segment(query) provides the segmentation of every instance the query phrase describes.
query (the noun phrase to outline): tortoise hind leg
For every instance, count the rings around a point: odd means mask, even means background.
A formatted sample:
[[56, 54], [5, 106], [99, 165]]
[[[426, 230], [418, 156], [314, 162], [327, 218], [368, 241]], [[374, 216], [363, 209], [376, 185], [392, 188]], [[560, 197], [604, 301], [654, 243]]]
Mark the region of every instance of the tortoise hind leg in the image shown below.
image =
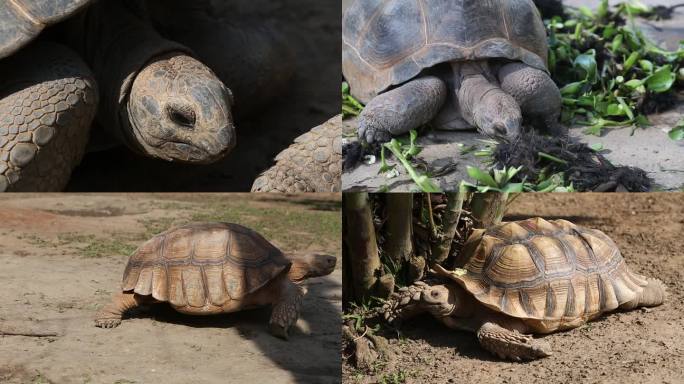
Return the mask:
[[95, 318], [95, 326], [103, 328], [116, 328], [121, 322], [123, 313], [142, 304], [141, 298], [137, 295], [133, 293], [126, 293], [122, 292], [113, 296], [112, 301], [98, 312]]
[[644, 288], [640, 295], [639, 295], [634, 299], [620, 305], [620, 309], [630, 310], [639, 307], [649, 307], [661, 305], [666, 300], [666, 287], [661, 280], [654, 278], [646, 278], [648, 283]]
[[277, 286], [279, 294], [277, 300], [274, 305], [269, 323], [271, 333], [276, 336], [284, 339], [288, 339], [288, 332], [290, 327], [295, 324], [299, 316], [303, 297], [305, 293], [303, 288], [286, 278], [282, 278], [282, 283]]
[[516, 361], [529, 360], [546, 357], [552, 354], [550, 345], [546, 340], [536, 339], [529, 335], [522, 334], [517, 331], [508, 329], [492, 322], [486, 322], [477, 330], [477, 337], [482, 347], [492, 353], [502, 358]]
[[0, 137], [0, 191], [60, 191], [66, 186], [72, 171], [79, 163], [85, 151], [90, 126], [96, 112], [97, 102], [96, 84], [90, 71], [75, 53], [65, 47], [50, 43], [37, 43], [0, 62]]
[[358, 136], [360, 140], [369, 143], [381, 143], [390, 141], [392, 137], [407, 133], [411, 130], [429, 122], [437, 115], [445, 101], [447, 93], [446, 86], [442, 80], [433, 76], [425, 76], [410, 81], [394, 89], [376, 96], [367, 104], [359, 116], [358, 125]]

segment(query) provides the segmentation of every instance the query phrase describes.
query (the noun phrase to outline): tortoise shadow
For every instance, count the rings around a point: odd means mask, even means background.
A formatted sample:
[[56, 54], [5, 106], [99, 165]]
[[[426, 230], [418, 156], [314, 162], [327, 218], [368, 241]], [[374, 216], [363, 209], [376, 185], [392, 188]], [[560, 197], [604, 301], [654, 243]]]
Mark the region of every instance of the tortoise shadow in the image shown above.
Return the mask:
[[[272, 308], [266, 307], [232, 313], [206, 316], [185, 315], [176, 311], [167, 303], [153, 304], [128, 311], [123, 319], [140, 318], [153, 319], [160, 322], [197, 328], [206, 328], [235, 329], [242, 338], [250, 341], [267, 357], [278, 366], [290, 372], [296, 383], [339, 383], [341, 375], [340, 343], [341, 339], [340, 321], [341, 311], [341, 274], [339, 269], [333, 274], [340, 274], [339, 280], [329, 276], [307, 280], [304, 284], [308, 290], [303, 303], [299, 321], [290, 331], [289, 340], [279, 339], [269, 333], [268, 325]], [[307, 329], [300, 329], [302, 323]]]
[[[428, 314], [423, 314], [402, 324], [400, 330], [401, 336], [414, 340], [421, 340], [434, 348], [452, 348], [459, 355], [466, 358], [498, 363], [517, 364], [527, 364], [537, 360], [530, 360], [517, 362], [499, 359], [481, 347], [474, 333], [450, 329]], [[546, 335], [538, 334], [532, 335], [536, 339], [542, 339], [555, 334], [565, 334], [574, 337], [587, 337], [584, 332], [590, 332], [592, 327], [599, 327], [605, 324], [609, 317], [616, 314], [621, 314], [633, 311], [618, 309], [573, 329], [558, 331]], [[385, 337], [397, 337], [397, 332], [388, 331]], [[548, 358], [552, 358], [555, 354]]]
[[[478, 342], [475, 334], [469, 332], [450, 329], [428, 314], [423, 314], [404, 322], [399, 329], [401, 336], [413, 340], [421, 340], [434, 348], [445, 348], [454, 349], [457, 354], [470, 359], [475, 359], [484, 361], [501, 362], [502, 360], [495, 357], [481, 347]], [[397, 337], [397, 333], [390, 331], [385, 337]]]

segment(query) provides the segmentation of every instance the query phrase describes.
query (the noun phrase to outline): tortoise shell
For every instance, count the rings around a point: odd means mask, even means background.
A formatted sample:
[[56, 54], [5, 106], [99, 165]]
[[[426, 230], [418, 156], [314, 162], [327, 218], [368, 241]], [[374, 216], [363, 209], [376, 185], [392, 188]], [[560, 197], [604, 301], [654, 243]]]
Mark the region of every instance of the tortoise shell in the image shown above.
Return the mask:
[[646, 278], [630, 271], [614, 242], [601, 231], [583, 228], [564, 220], [546, 221], [540, 217], [521, 221], [511, 222], [474, 232], [467, 241], [456, 263], [466, 270], [465, 274], [450, 276], [485, 306], [513, 317], [538, 320], [537, 325], [541, 332], [574, 327], [635, 298], [647, 283]]
[[34, 39], [46, 27], [61, 21], [67, 18], [92, 2], [92, 0], [13, 0], [0, 2], [0, 59], [10, 55]]
[[354, 96], [365, 103], [391, 86], [402, 84], [419, 74], [423, 70], [444, 62], [499, 58], [523, 62], [533, 67], [546, 71], [548, 45], [544, 25], [537, 9], [532, 0], [485, 0], [471, 1], [439, 0], [356, 0], [348, 9], [343, 17], [342, 38], [343, 42], [342, 57], [343, 73]]
[[278, 275], [288, 272], [292, 263], [284, 257], [282, 252], [253, 230], [237, 224], [223, 223], [194, 223], [171, 229], [155, 236], [140, 246], [130, 257], [124, 272], [122, 288], [125, 292], [134, 292], [140, 295], [150, 295], [158, 301], [169, 302], [176, 307], [188, 307], [201, 308], [211, 306], [219, 308], [231, 300], [238, 300], [262, 287]]

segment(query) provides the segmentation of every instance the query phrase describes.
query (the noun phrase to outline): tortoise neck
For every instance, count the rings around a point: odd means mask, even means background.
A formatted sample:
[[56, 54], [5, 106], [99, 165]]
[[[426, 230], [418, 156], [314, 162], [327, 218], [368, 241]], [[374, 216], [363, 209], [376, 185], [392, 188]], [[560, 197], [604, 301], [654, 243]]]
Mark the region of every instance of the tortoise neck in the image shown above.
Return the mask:
[[453, 311], [448, 315], [455, 317], [464, 318], [471, 317], [473, 313], [473, 302], [474, 298], [464, 289], [460, 285], [453, 283], [448, 285], [450, 292], [451, 298], [453, 301]]
[[309, 272], [310, 272], [308, 266], [304, 263], [292, 258], [288, 258], [291, 260], [292, 264], [287, 274], [289, 279], [294, 282], [299, 282], [304, 280], [310, 277]]

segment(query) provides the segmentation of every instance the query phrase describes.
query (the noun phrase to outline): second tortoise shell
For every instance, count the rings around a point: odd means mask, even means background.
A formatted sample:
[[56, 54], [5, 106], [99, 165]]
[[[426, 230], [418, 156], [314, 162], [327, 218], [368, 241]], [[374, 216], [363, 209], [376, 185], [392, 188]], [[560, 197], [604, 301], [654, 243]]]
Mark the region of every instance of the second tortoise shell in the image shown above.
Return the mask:
[[647, 283], [645, 278], [630, 271], [614, 242], [601, 231], [583, 228], [564, 220], [546, 221], [540, 217], [526, 220], [506, 223], [484, 230], [477, 230], [469, 237], [456, 263], [466, 270], [465, 274], [450, 274], [451, 278], [460, 284], [485, 306], [513, 317], [538, 321], [537, 326], [541, 332], [569, 328], [580, 324], [635, 298]]
[[228, 223], [194, 223], [171, 229], [155, 236], [140, 246], [129, 259], [123, 278], [122, 289], [126, 292], [134, 292], [140, 295], [150, 295], [159, 301], [167, 301], [177, 307], [190, 307], [201, 308], [206, 305], [221, 306], [231, 300], [238, 300], [262, 287], [278, 275], [289, 271], [291, 263], [278, 249], [256, 232], [241, 225]]

